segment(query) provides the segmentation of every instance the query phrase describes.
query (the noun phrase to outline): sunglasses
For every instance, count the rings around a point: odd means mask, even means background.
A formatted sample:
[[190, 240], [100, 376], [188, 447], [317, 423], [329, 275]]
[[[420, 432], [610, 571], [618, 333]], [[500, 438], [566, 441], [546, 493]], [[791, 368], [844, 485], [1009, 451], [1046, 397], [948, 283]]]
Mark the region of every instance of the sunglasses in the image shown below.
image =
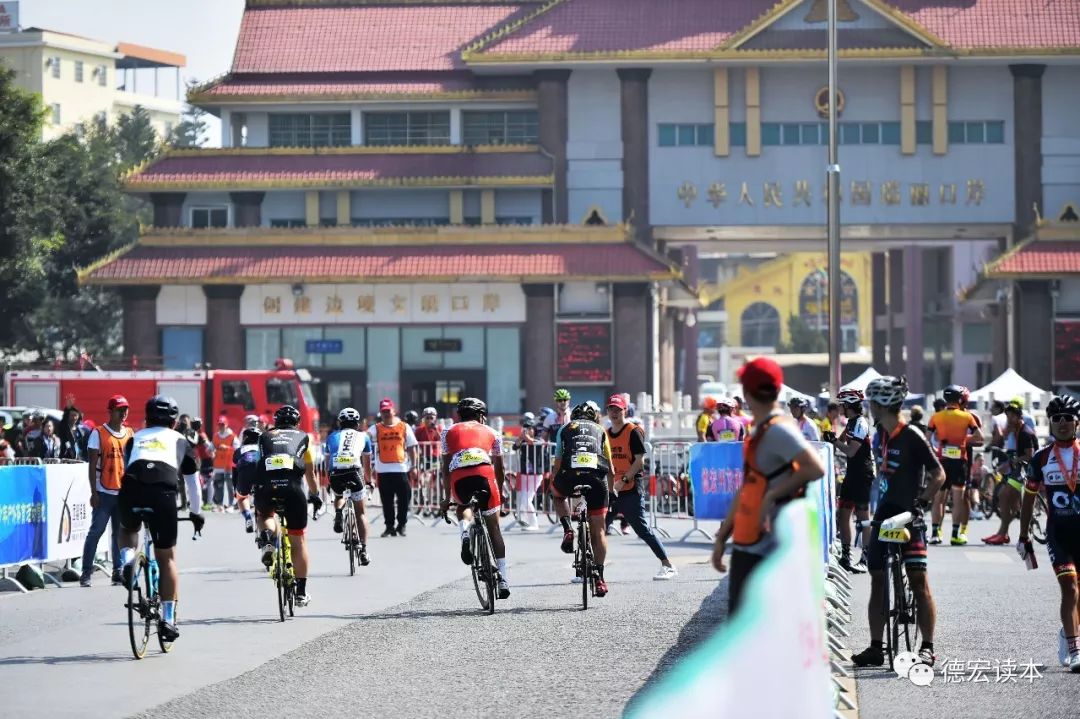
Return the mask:
[[1078, 419], [1074, 416], [1069, 414], [1055, 414], [1050, 417], [1050, 421], [1053, 423], [1063, 423], [1074, 422]]

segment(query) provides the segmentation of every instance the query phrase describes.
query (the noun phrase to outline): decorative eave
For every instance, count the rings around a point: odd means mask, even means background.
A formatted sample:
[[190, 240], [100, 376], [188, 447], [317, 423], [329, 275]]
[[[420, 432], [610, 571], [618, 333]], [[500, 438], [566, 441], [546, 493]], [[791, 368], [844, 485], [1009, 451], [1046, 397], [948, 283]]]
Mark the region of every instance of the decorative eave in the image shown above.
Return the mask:
[[1033, 227], [1031, 235], [992, 260], [984, 264], [973, 282], [957, 291], [957, 299], [962, 302], [969, 300], [987, 283], [996, 280], [1007, 281], [1024, 279], [1043, 280], [1059, 280], [1066, 274], [1062, 271], [1038, 272], [1014, 272], [1002, 270], [1002, 266], [1012, 258], [1040, 242], [1076, 242], [1080, 250], [1080, 226], [1069, 224], [1039, 222]]
[[749, 40], [767, 28], [801, 4], [802, 0], [781, 0], [757, 19], [734, 34], [727, 41], [717, 48], [718, 50], [727, 49], [736, 49]]
[[521, 144], [499, 145], [381, 145], [377, 146], [357, 145], [326, 147], [253, 147], [249, 146], [224, 148], [170, 148], [152, 161], [145, 162], [127, 174], [129, 176], [156, 162], [169, 157], [224, 156], [314, 156], [337, 155], [406, 155], [499, 154], [530, 153], [539, 152], [539, 145]]
[[932, 47], [943, 48], [949, 47], [948, 43], [917, 23], [902, 12], [882, 0], [861, 0], [868, 6], [884, 17], [902, 28], [921, 41]]
[[484, 36], [464, 49], [461, 54], [462, 61], [468, 64], [485, 56], [478, 55], [485, 48], [511, 34], [562, 3], [566, 0], [547, 0], [541, 6], [518, 19], [503, 26]]

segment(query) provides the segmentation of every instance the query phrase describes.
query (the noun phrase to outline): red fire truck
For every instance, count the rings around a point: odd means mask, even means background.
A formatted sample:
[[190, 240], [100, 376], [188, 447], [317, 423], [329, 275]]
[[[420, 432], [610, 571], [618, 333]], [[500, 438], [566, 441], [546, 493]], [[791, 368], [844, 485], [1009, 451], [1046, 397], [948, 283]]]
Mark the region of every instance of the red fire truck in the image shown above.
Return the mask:
[[272, 370], [224, 370], [220, 369], [183, 371], [163, 370], [101, 371], [59, 370], [18, 370], [8, 372], [5, 377], [6, 397], [11, 405], [60, 409], [72, 402], [91, 419], [99, 423], [105, 420], [108, 398], [115, 394], [123, 394], [131, 403], [128, 424], [136, 429], [143, 426], [145, 401], [155, 394], [169, 395], [177, 400], [181, 413], [203, 418], [206, 431], [213, 432], [218, 416], [224, 415], [233, 431], [240, 431], [245, 415], [254, 414], [270, 419], [277, 408], [287, 404], [297, 407], [301, 415], [300, 428], [317, 437], [319, 416], [309, 383], [311, 378], [306, 369], [294, 369], [291, 360], [279, 359]]

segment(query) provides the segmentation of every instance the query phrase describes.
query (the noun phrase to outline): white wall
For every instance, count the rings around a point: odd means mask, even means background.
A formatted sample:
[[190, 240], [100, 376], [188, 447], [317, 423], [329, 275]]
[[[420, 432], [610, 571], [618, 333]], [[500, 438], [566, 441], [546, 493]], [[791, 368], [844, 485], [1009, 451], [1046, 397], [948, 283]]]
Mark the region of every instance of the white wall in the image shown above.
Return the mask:
[[568, 85], [568, 186], [569, 198], [568, 219], [570, 224], [582, 223], [592, 205], [598, 205], [611, 223], [622, 220], [622, 153], [621, 130], [620, 83], [614, 70], [575, 70], [570, 77]]
[[1044, 200], [1043, 214], [1048, 218], [1057, 218], [1070, 201], [1080, 212], [1080, 67], [1060, 65], [1047, 67], [1043, 80], [1043, 144], [1044, 162], [1043, 166]]

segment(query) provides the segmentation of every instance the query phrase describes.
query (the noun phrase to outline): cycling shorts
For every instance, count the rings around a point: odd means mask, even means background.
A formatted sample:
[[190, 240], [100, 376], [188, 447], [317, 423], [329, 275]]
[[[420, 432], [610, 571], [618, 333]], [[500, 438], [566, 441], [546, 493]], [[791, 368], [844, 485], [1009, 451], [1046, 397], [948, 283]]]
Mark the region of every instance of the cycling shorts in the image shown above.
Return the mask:
[[871, 487], [873, 480], [872, 476], [866, 478], [848, 474], [840, 486], [838, 497], [838, 507], [853, 509], [868, 509], [870, 501]]
[[238, 499], [247, 497], [251, 495], [254, 489], [255, 479], [254, 472], [244, 471], [236, 471], [234, 481], [234, 488], [235, 494]]
[[[912, 526], [908, 525], [911, 536], [910, 540], [901, 546], [901, 553], [903, 562], [908, 569], [925, 570], [927, 565], [927, 551], [925, 527], [920, 530], [915, 530]], [[889, 543], [880, 541], [878, 537], [879, 526], [875, 524], [872, 528], [872, 534], [866, 558], [867, 566], [870, 571], [883, 571], [886, 566], [886, 551]]]
[[368, 491], [359, 472], [355, 470], [349, 470], [329, 474], [329, 485], [334, 494], [342, 498], [348, 493], [350, 499], [354, 502], [360, 502], [368, 499]]
[[138, 532], [144, 523], [157, 549], [169, 549], [176, 545], [178, 532], [177, 517], [177, 489], [165, 484], [146, 484], [128, 479], [122, 483], [118, 500], [121, 527], [128, 532]]
[[555, 498], [565, 498], [572, 496], [574, 487], [578, 485], [587, 485], [591, 488], [585, 495], [588, 511], [591, 516], [605, 516], [609, 505], [609, 491], [606, 472], [592, 470], [584, 470], [562, 469], [552, 482]]
[[1070, 526], [1051, 526], [1047, 532], [1047, 549], [1051, 564], [1056, 576], [1060, 577], [1069, 575], [1076, 576], [1077, 572], [1076, 564], [1080, 557], [1080, 526], [1073, 524]]
[[954, 459], [942, 457], [940, 461], [946, 477], [946, 480], [941, 489], [954, 488], [964, 488], [967, 484], [970, 473], [967, 462], [962, 459]]
[[256, 482], [255, 507], [260, 516], [266, 518], [273, 516], [279, 510], [285, 517], [290, 535], [302, 535], [308, 524], [307, 501], [302, 478], [291, 479], [285, 478], [277, 479], [261, 478]]
[[[478, 502], [483, 515], [488, 516], [500, 510], [502, 500], [498, 484], [493, 473], [455, 475], [450, 482], [454, 501], [466, 507], [473, 494], [479, 491], [486, 491], [488, 495]], [[477, 467], [468, 469], [481, 469]]]

